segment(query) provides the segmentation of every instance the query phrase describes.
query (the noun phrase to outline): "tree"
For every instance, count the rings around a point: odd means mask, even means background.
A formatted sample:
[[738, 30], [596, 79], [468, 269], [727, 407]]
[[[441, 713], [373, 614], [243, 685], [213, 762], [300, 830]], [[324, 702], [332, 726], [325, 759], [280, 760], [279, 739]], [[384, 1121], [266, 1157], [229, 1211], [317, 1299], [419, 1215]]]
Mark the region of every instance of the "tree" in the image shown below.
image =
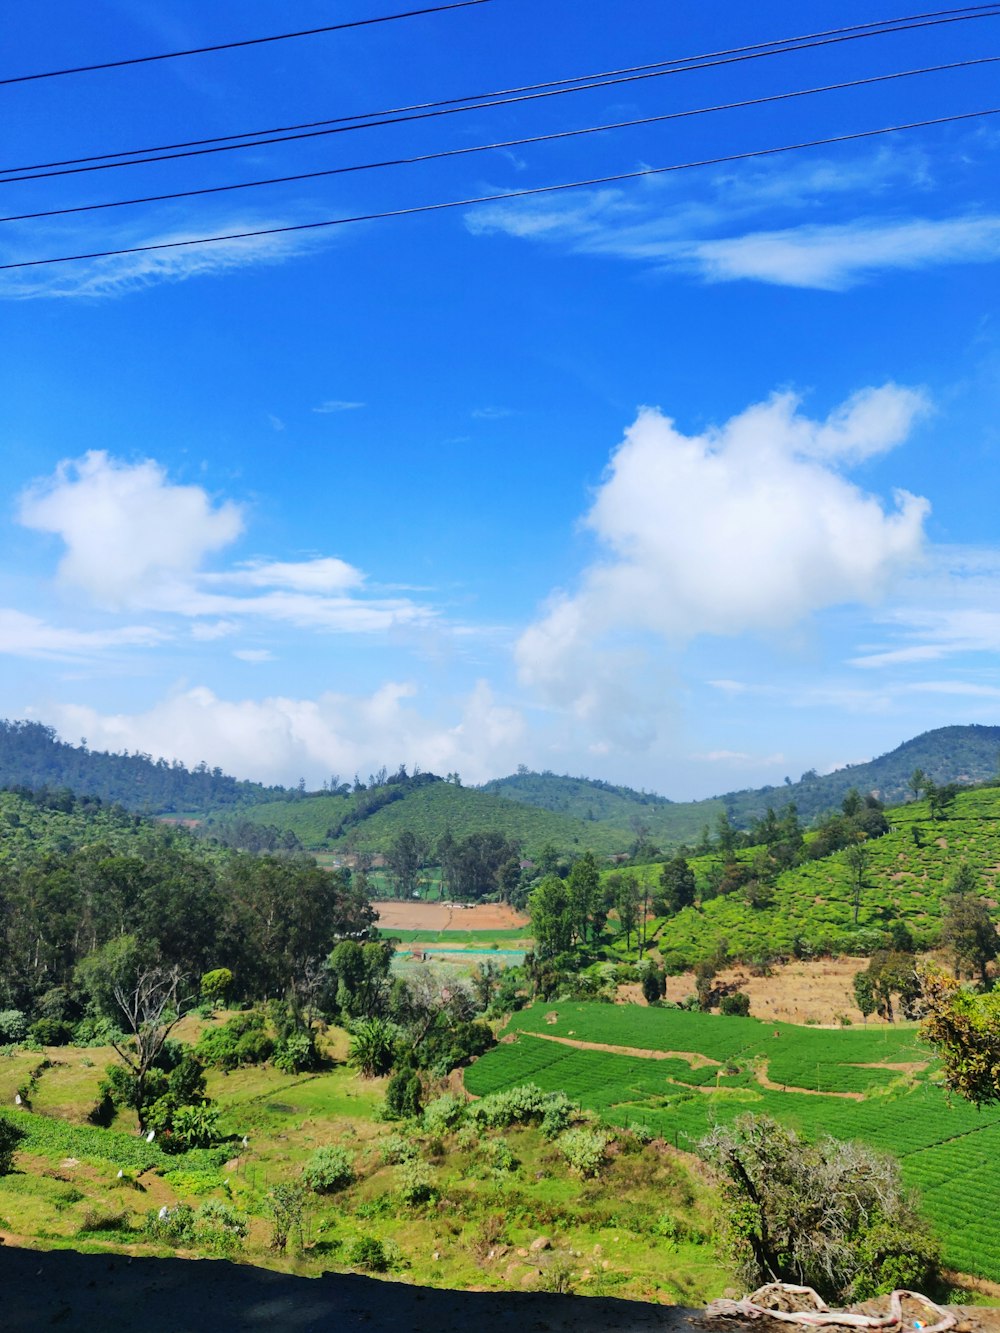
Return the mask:
[[78, 976], [82, 985], [107, 1012], [111, 1007], [109, 999], [113, 1001], [115, 1015], [130, 1036], [123, 1038], [110, 1036], [110, 1042], [129, 1074], [132, 1085], [129, 1101], [136, 1109], [140, 1130], [145, 1130], [151, 1101], [147, 1085], [169, 1035], [194, 997], [183, 993], [183, 977], [178, 966], [168, 968], [154, 963], [133, 937], [124, 936], [90, 955], [78, 968]]
[[941, 942], [952, 950], [954, 971], [959, 978], [965, 972], [978, 973], [983, 989], [990, 987], [988, 964], [997, 958], [1000, 948], [996, 929], [986, 904], [979, 895], [977, 878], [968, 866], [963, 864], [949, 886], [950, 890], [943, 903], [945, 914], [942, 921]]
[[926, 790], [928, 781], [927, 776], [922, 768], [916, 767], [908, 780], [907, 785], [915, 800], [919, 800], [921, 792]]
[[423, 855], [423, 850], [416, 835], [411, 830], [404, 830], [391, 843], [386, 853], [386, 861], [394, 879], [397, 892], [400, 897], [410, 897], [415, 888]]
[[610, 876], [608, 882], [614, 893], [614, 903], [618, 918], [620, 930], [626, 934], [626, 949], [630, 949], [630, 938], [638, 923], [640, 896], [639, 887], [634, 874], [617, 872]]
[[585, 942], [596, 933], [597, 917], [602, 905], [600, 877], [593, 853], [588, 851], [572, 865], [567, 883], [567, 893], [575, 940]]
[[955, 800], [960, 789], [958, 784], [950, 783], [939, 786], [927, 779], [925, 787], [931, 818], [935, 820], [946, 818]]
[[896, 1162], [863, 1145], [827, 1138], [811, 1146], [769, 1117], [745, 1115], [726, 1127], [718, 1127], [699, 1145], [725, 1177], [729, 1206], [725, 1213], [728, 1247], [742, 1279], [750, 1289], [772, 1280], [811, 1286], [827, 1301], [863, 1300], [895, 1288], [924, 1289], [934, 1279], [938, 1252], [928, 1226], [918, 1214], [913, 1197], [904, 1191]]
[[660, 877], [660, 886], [667, 913], [672, 915], [687, 907], [694, 905], [696, 893], [696, 882], [694, 873], [684, 855], [679, 855], [663, 865]]
[[870, 860], [870, 852], [862, 836], [848, 846], [845, 851], [845, 860], [849, 869], [853, 893], [853, 922], [857, 926], [862, 895], [867, 882], [867, 876]]
[[528, 897], [528, 909], [531, 920], [536, 954], [540, 959], [551, 958], [572, 948], [573, 932], [573, 919], [566, 883], [556, 875], [547, 875]]
[[922, 1037], [935, 1047], [942, 1062], [946, 1086], [978, 1107], [1000, 1101], [1000, 994], [994, 992], [976, 995], [962, 989], [956, 980], [931, 967], [925, 967], [921, 974], [924, 1016], [920, 1031]]
[[868, 971], [860, 971], [854, 975], [853, 984], [853, 990], [856, 1004], [866, 1024], [868, 1017], [876, 1011], [877, 1005], [873, 990], [871, 977]]

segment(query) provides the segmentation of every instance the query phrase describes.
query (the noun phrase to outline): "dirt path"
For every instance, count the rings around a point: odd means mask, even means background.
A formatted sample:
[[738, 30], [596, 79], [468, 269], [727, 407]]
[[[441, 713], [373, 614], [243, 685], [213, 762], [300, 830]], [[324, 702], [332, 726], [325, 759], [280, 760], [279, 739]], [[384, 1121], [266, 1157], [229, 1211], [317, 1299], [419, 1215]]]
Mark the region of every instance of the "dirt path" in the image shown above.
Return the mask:
[[841, 1091], [831, 1091], [796, 1087], [779, 1083], [770, 1079], [768, 1073], [768, 1062], [764, 1061], [758, 1068], [756, 1072], [756, 1081], [763, 1087], [769, 1090], [811, 1096], [829, 1097], [859, 1101], [864, 1100], [864, 1094], [859, 1092]]
[[591, 1042], [551, 1034], [520, 1032], [517, 1037], [526, 1036], [576, 1048], [643, 1058], [655, 1060], [680, 1059], [689, 1064], [692, 1069], [708, 1067], [721, 1067], [722, 1062], [698, 1053], [671, 1050], [665, 1051]]

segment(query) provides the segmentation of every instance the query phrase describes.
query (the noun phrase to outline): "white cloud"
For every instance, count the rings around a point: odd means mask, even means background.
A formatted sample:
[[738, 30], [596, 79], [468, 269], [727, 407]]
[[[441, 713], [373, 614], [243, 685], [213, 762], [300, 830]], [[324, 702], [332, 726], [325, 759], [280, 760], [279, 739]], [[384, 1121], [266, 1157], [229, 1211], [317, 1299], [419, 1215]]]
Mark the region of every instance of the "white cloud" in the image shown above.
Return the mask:
[[110, 608], [150, 604], [149, 589], [168, 580], [189, 578], [208, 554], [230, 544], [244, 529], [241, 508], [229, 501], [216, 505], [201, 487], [168, 483], [165, 470], [151, 459], [132, 465], [113, 459], [103, 451], [91, 451], [78, 460], [61, 462], [52, 477], [33, 486], [21, 496], [19, 519], [27, 527], [59, 536], [67, 548], [59, 566], [59, 577], [66, 585], [84, 590], [98, 605]]
[[233, 656], [238, 659], [251, 664], [256, 664], [268, 662], [274, 660], [274, 656], [268, 649], [238, 649], [233, 651]]
[[928, 502], [900, 490], [891, 509], [844, 478], [840, 468], [897, 444], [927, 404], [919, 393], [890, 384], [856, 394], [822, 421], [805, 419], [794, 394], [778, 394], [699, 436], [685, 436], [656, 409], [644, 409], [614, 454], [585, 521], [604, 551], [583, 573], [577, 593], [556, 592], [541, 618], [524, 632], [515, 649], [521, 679], [551, 701], [613, 725], [615, 696], [627, 691], [644, 635], [679, 644], [702, 633], [729, 635], [787, 627], [821, 608], [844, 603], [873, 602], [921, 556]]
[[318, 557], [302, 561], [254, 561], [211, 573], [200, 568], [207, 557], [233, 542], [244, 530], [243, 510], [231, 501], [215, 501], [201, 486], [172, 484], [161, 465], [150, 459], [132, 465], [113, 458], [103, 451], [92, 451], [78, 460], [61, 462], [53, 475], [29, 488], [20, 498], [19, 517], [24, 526], [58, 536], [67, 548], [59, 564], [59, 577], [64, 586], [84, 592], [97, 606], [110, 610], [137, 609], [212, 621], [194, 632], [202, 639], [220, 637], [236, 617], [252, 616], [316, 630], [369, 633], [430, 624], [436, 617], [431, 609], [404, 597], [361, 595], [364, 573], [339, 557]]
[[14, 609], [0, 609], [0, 654], [58, 660], [77, 660], [91, 657], [109, 650], [126, 647], [151, 647], [163, 641], [168, 637], [156, 629], [146, 626], [128, 626], [105, 630], [81, 630], [50, 625], [41, 619]]
[[313, 412], [319, 414], [332, 414], [361, 409], [366, 406], [365, 402], [341, 400], [328, 400], [313, 408]]
[[474, 409], [471, 413], [471, 417], [476, 420], [494, 421], [503, 420], [513, 415], [512, 410], [507, 408], [492, 406], [487, 406]]
[[279, 587], [302, 592], [342, 592], [361, 585], [364, 577], [362, 572], [341, 559], [333, 557], [321, 557], [301, 562], [252, 562], [220, 574], [206, 575], [204, 581], [246, 585], [253, 587]]
[[268, 413], [267, 418], [273, 430], [280, 433], [286, 430], [285, 422], [274, 414]]
[[[1000, 215], [955, 206], [954, 181], [949, 195], [928, 169], [926, 155], [918, 148], [893, 145], [840, 160], [750, 162], [689, 176], [649, 175], [623, 187], [603, 187], [559, 198], [505, 202], [469, 211], [464, 224], [473, 235], [503, 234], [581, 254], [613, 257], [670, 272], [690, 273], [708, 282], [747, 280], [798, 287], [841, 291], [882, 272], [964, 263], [990, 263], [1000, 258]], [[940, 216], [901, 216], [896, 203], [904, 191], [907, 199], [937, 192], [943, 201]], [[958, 153], [948, 165], [969, 181], [973, 199], [980, 196], [977, 175], [985, 166]], [[892, 199], [893, 214], [886, 215], [885, 199]], [[821, 206], [824, 223], [812, 220]]]
[[[0, 275], [0, 299], [79, 298], [100, 299], [118, 297], [154, 286], [285, 261], [320, 243], [312, 233], [234, 237], [235, 233], [258, 232], [283, 225], [283, 219], [243, 216], [195, 230], [186, 225], [151, 235], [130, 227], [114, 232], [79, 231], [68, 239], [63, 231], [47, 234], [34, 230], [20, 243], [8, 243], [2, 252], [5, 263], [15, 263], [43, 257], [163, 244], [173, 248], [54, 264], [50, 266], [9, 271]], [[233, 237], [204, 244], [186, 244], [206, 236]]]
[[196, 640], [209, 642], [229, 636], [236, 632], [240, 628], [236, 622], [229, 620], [220, 620], [215, 622], [203, 621], [195, 621], [190, 627], [190, 634]]
[[751, 233], [737, 237], [699, 241], [680, 247], [665, 258], [681, 266], [689, 266], [711, 281], [746, 279], [796, 287], [843, 290], [876, 273], [893, 269], [910, 270], [946, 264], [995, 262], [1000, 256], [1000, 215], [936, 219], [913, 219], [901, 222], [862, 219], [840, 226], [805, 226], [791, 229]]
[[520, 712], [497, 701], [488, 685], [481, 680], [467, 697], [454, 701], [452, 716], [444, 721], [422, 715], [412, 704], [418, 693], [410, 682], [388, 682], [366, 697], [327, 693], [316, 699], [273, 698], [224, 700], [203, 686], [175, 693], [143, 713], [106, 715], [81, 705], [62, 705], [52, 712], [53, 722], [65, 737], [86, 735], [92, 749], [135, 749], [191, 764], [204, 760], [240, 777], [293, 785], [302, 774], [315, 787], [333, 772], [349, 776], [404, 762], [437, 773], [459, 770], [467, 782], [477, 782], [514, 767], [525, 740], [525, 726]]

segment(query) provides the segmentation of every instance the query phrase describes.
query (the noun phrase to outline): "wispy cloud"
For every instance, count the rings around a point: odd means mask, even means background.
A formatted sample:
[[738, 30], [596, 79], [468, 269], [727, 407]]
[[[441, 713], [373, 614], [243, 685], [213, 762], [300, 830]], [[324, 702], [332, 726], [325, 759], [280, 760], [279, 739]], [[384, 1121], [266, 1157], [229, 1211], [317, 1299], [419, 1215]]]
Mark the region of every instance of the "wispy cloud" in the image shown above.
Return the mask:
[[104, 630], [82, 630], [51, 625], [39, 618], [14, 609], [0, 609], [0, 653], [11, 656], [73, 661], [87, 659], [114, 649], [134, 647], [150, 647], [164, 642], [168, 637], [164, 632], [148, 626], [126, 626]]
[[[185, 223], [171, 230], [149, 233], [137, 229], [31, 232], [22, 239], [7, 240], [0, 250], [3, 262], [14, 263], [44, 258], [91, 254], [100, 251], [158, 245], [172, 247], [127, 254], [81, 259], [0, 273], [0, 299], [110, 299], [166, 283], [176, 283], [247, 268], [284, 262], [319, 244], [315, 236], [299, 234], [234, 236], [238, 233], [259, 232], [283, 225], [283, 218], [241, 215], [195, 227]], [[221, 238], [206, 244], [188, 244], [208, 236]]]
[[[649, 176], [628, 187], [600, 188], [570, 197], [497, 204], [468, 213], [465, 222], [472, 234], [501, 233], [583, 254], [611, 256], [667, 272], [686, 273], [711, 283], [745, 280], [816, 289], [843, 290], [885, 272], [961, 263], [990, 263], [1000, 258], [1000, 215], [955, 207], [953, 194], [934, 178], [920, 149], [879, 151], [839, 162], [823, 160], [791, 165], [749, 163], [694, 180]], [[944, 203], [936, 217], [925, 206], [937, 192]], [[824, 223], [813, 221], [818, 206], [823, 206]], [[901, 213], [900, 199], [910, 201], [910, 212]], [[920, 201], [919, 217], [912, 206]]]
[[474, 420], [496, 421], [505, 419], [515, 414], [513, 410], [508, 408], [493, 406], [486, 406], [473, 409], [470, 415]]
[[364, 408], [366, 404], [360, 401], [338, 400], [328, 400], [312, 409], [315, 414], [332, 414], [357, 410]]

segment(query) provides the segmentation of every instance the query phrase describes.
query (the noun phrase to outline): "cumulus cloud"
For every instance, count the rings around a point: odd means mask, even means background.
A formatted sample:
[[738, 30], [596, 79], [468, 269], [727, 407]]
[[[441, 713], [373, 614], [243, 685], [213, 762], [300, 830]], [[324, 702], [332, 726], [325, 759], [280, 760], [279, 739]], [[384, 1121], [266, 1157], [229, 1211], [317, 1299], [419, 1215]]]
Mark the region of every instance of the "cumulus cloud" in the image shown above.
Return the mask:
[[67, 548], [59, 566], [59, 577], [66, 585], [83, 590], [100, 606], [113, 609], [148, 603], [149, 586], [192, 575], [207, 555], [232, 543], [244, 528], [242, 510], [231, 502], [214, 503], [202, 487], [169, 483], [164, 469], [151, 459], [133, 465], [113, 459], [104, 451], [94, 450], [77, 460], [61, 462], [52, 477], [33, 486], [21, 496], [19, 519], [27, 527], [59, 536]]
[[856, 393], [821, 422], [804, 417], [795, 394], [780, 393], [698, 436], [686, 436], [657, 409], [643, 409], [614, 454], [584, 523], [603, 548], [603, 556], [584, 570], [578, 592], [556, 592], [541, 617], [523, 633], [515, 649], [521, 679], [553, 702], [608, 719], [614, 695], [627, 689], [628, 668], [644, 635], [678, 644], [702, 634], [728, 635], [787, 627], [825, 606], [876, 601], [895, 577], [920, 559], [928, 501], [899, 490], [889, 508], [842, 475], [849, 464], [890, 448], [904, 438], [927, 404], [920, 393], [891, 384]]
[[191, 764], [204, 760], [240, 777], [293, 785], [301, 775], [315, 787], [333, 772], [349, 775], [403, 762], [434, 772], [460, 771], [467, 781], [477, 782], [513, 768], [525, 739], [525, 723], [519, 711], [497, 701], [489, 685], [481, 680], [466, 697], [454, 701], [451, 718], [428, 717], [417, 710], [417, 688], [410, 682], [388, 682], [364, 697], [329, 692], [311, 700], [278, 696], [261, 699], [224, 700], [204, 686], [177, 692], [143, 713], [107, 715], [81, 705], [59, 705], [51, 717], [64, 736], [86, 735], [93, 749], [135, 749]]
[[368, 633], [429, 624], [435, 617], [431, 609], [406, 597], [365, 594], [363, 572], [338, 557], [316, 557], [301, 561], [251, 561], [213, 572], [201, 568], [206, 559], [230, 545], [244, 531], [244, 510], [231, 500], [216, 501], [200, 486], [174, 484], [155, 460], [128, 463], [94, 450], [79, 459], [60, 463], [54, 474], [31, 487], [20, 497], [19, 520], [27, 527], [57, 536], [66, 547], [57, 572], [65, 587], [83, 592], [96, 605], [106, 610], [137, 609], [206, 620], [205, 626], [192, 632], [205, 641], [228, 632], [234, 617], [252, 616], [315, 630]]

